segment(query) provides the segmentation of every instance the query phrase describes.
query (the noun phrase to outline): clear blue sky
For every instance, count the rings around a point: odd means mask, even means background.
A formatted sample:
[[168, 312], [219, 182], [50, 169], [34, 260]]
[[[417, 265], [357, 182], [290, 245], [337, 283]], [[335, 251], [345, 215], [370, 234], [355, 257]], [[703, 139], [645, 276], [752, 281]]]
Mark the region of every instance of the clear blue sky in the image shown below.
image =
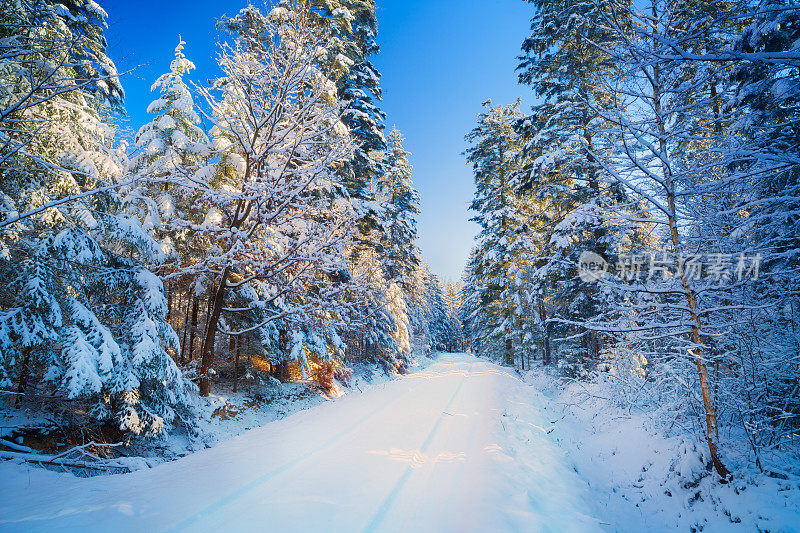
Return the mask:
[[[405, 135], [415, 171], [414, 180], [422, 198], [422, 213], [419, 220], [420, 244], [424, 258], [434, 272], [445, 278], [455, 279], [460, 276], [477, 230], [467, 209], [473, 193], [473, 183], [470, 170], [461, 154], [466, 147], [464, 136], [473, 127], [482, 102], [489, 98], [498, 104], [510, 103], [520, 95], [525, 103], [533, 100], [530, 89], [517, 85], [515, 70], [521, 42], [527, 34], [533, 7], [522, 0], [377, 0], [381, 53], [373, 60], [382, 75], [387, 130], [396, 125]], [[233, 15], [246, 4], [246, 0], [219, 1], [201, 0], [99, 0], [110, 16], [108, 34], [110, 53], [120, 70], [137, 69], [123, 78], [129, 127], [134, 130], [149, 120], [144, 110], [154, 97], [149, 91], [152, 80], [168, 69], [179, 34], [187, 43], [185, 54], [199, 67], [191, 79], [199, 81], [215, 76], [216, 34], [213, 20], [223, 14]]]

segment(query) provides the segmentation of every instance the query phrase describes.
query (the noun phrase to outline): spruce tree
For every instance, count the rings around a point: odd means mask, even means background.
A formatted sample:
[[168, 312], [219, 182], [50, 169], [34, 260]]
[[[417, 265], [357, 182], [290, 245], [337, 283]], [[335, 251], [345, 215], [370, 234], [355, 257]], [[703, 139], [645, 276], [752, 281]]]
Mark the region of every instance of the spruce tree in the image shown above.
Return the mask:
[[519, 101], [509, 106], [495, 106], [489, 101], [484, 104], [486, 110], [478, 116], [478, 125], [466, 138], [473, 145], [465, 152], [468, 162], [472, 163], [477, 193], [470, 207], [476, 214], [473, 218], [481, 227], [476, 253], [470, 268], [472, 276], [479, 279], [480, 292], [472, 295], [486, 320], [482, 327], [486, 331], [485, 340], [493, 339], [496, 353], [502, 353], [506, 364], [514, 363], [514, 343], [518, 341], [524, 318], [525, 302], [529, 300], [524, 280], [530, 247], [527, 242], [527, 205], [514, 191], [513, 178], [520, 169], [518, 156], [522, 146], [514, 125], [522, 118]]
[[419, 207], [420, 198], [412, 183], [412, 169], [408, 159], [409, 154], [403, 147], [403, 138], [399, 131], [394, 128], [389, 135], [389, 148], [385, 162], [386, 172], [377, 186], [377, 199], [381, 206], [382, 244], [383, 250], [381, 256], [387, 279], [396, 281], [407, 294], [412, 288], [411, 275], [420, 263], [419, 252], [416, 246], [417, 234], [417, 223], [416, 218], [420, 212]]
[[208, 186], [205, 163], [211, 152], [208, 138], [200, 125], [200, 121], [191, 92], [182, 77], [196, 67], [183, 54], [184, 42], [180, 41], [175, 50], [175, 57], [170, 65], [170, 71], [162, 75], [152, 84], [151, 91], [159, 90], [159, 97], [148, 106], [147, 111], [155, 116], [153, 120], [140, 128], [134, 139], [136, 152], [130, 162], [130, 171], [137, 179], [136, 188], [132, 190], [127, 199], [142, 221], [145, 228], [151, 230], [165, 249], [171, 253], [176, 264], [189, 263], [190, 225], [202, 223], [205, 213], [198, 204], [200, 197], [198, 190]]
[[518, 69], [520, 82], [531, 87], [542, 103], [534, 107], [532, 115], [520, 123], [521, 133], [525, 136], [524, 167], [518, 178], [519, 191], [540, 204], [536, 224], [540, 234], [536, 267], [532, 273], [539, 317], [546, 337], [555, 328], [563, 337], [582, 332], [582, 346], [576, 350], [565, 350], [577, 365], [598, 360], [602, 343], [599, 334], [575, 325], [600, 313], [604, 303], [597, 285], [585, 283], [575, 275], [581, 253], [593, 252], [610, 261], [633, 228], [620, 226], [620, 213], [632, 209], [622, 187], [609, 177], [604, 166], [610, 155], [610, 147], [600, 134], [608, 120], [601, 113], [612, 97], [600, 81], [614, 74], [618, 66], [609, 54], [618, 36], [597, 20], [611, 8], [604, 4], [582, 0], [563, 0], [552, 2], [532, 0], [536, 10], [531, 26], [531, 34], [523, 43], [523, 52]]
[[169, 354], [177, 345], [177, 337], [166, 321], [166, 304], [161, 283], [145, 266], [165, 260], [162, 250], [135, 218], [122, 214], [119, 194], [125, 163], [124, 155], [113, 144], [115, 130], [106, 119], [123, 97], [112, 61], [105, 54], [105, 14], [96, 3], [86, 0], [62, 4], [54, 2], [18, 3], [3, 7], [2, 46], [0, 133], [2, 144], [0, 172], [4, 202], [10, 209], [2, 225], [3, 256], [0, 260], [0, 277], [18, 290], [4, 292], [0, 302], [0, 379], [5, 387], [15, 384], [19, 393], [29, 393], [27, 385], [35, 381], [61, 397], [86, 399], [90, 405], [89, 416], [100, 421], [112, 421], [128, 432], [156, 434], [171, 424], [181, 410], [189, 413], [191, 384], [184, 379]]

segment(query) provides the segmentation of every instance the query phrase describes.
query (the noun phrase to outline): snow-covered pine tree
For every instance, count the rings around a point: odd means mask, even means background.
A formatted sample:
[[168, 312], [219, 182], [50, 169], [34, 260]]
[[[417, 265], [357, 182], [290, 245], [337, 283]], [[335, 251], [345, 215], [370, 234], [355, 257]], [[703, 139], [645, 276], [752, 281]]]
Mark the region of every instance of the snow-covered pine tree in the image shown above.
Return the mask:
[[412, 311], [402, 290], [396, 282], [386, 279], [381, 260], [373, 249], [363, 249], [349, 269], [354, 279], [346, 298], [350, 312], [343, 331], [346, 338], [351, 358], [365, 357], [369, 360], [380, 362], [387, 371], [404, 370], [410, 361], [412, 345], [410, 315]]
[[407, 294], [412, 290], [411, 275], [420, 263], [419, 251], [416, 245], [417, 237], [417, 223], [416, 218], [420, 212], [419, 207], [420, 198], [412, 183], [412, 168], [408, 159], [410, 154], [403, 148], [403, 137], [396, 128], [389, 133], [389, 145], [385, 165], [386, 171], [383, 177], [377, 184], [377, 200], [381, 206], [381, 224], [383, 228], [382, 249], [381, 259], [383, 263], [387, 279], [394, 281], [400, 285]]
[[455, 333], [452, 344], [448, 351], [455, 352], [462, 351], [465, 346], [465, 341], [462, 323], [460, 317], [460, 311], [463, 301], [463, 280], [454, 281], [448, 280], [443, 283], [443, 300], [448, 312], [449, 320]]
[[459, 321], [455, 318], [447, 302], [443, 286], [438, 277], [432, 273], [426, 264], [420, 263], [411, 276], [412, 290], [407, 296], [409, 303], [409, 316], [413, 330], [413, 337], [414, 351], [427, 355], [432, 351], [445, 352], [453, 352], [460, 343], [461, 329]]
[[[751, 243], [750, 252], [763, 254], [763, 272], [752, 290], [742, 302], [754, 309], [769, 302], [768, 313], [749, 310], [745, 320], [739, 320], [745, 333], [739, 346], [755, 346], [756, 350], [743, 350], [743, 360], [754, 363], [758, 373], [742, 373], [736, 399], [740, 401], [740, 426], [746, 430], [758, 447], [760, 454], [767, 454], [778, 446], [792, 446], [795, 442], [786, 437], [800, 430], [800, 392], [795, 385], [800, 381], [799, 368], [790, 362], [797, 360], [799, 343], [796, 325], [800, 320], [800, 201], [800, 135], [800, 11], [793, 1], [765, 0], [758, 3], [755, 14], [734, 44], [733, 50], [742, 56], [733, 73], [732, 106], [740, 110], [739, 118], [732, 130], [746, 139], [747, 157], [745, 186], [753, 183], [756, 195], [741, 206], [749, 216], [734, 235], [751, 237], [737, 240]], [[748, 393], [755, 390], [759, 391], [755, 396]]]
[[[376, 197], [387, 170], [387, 143], [384, 133], [385, 115], [378, 105], [381, 98], [380, 75], [370, 59], [380, 51], [376, 41], [377, 23], [374, 0], [302, 0], [312, 10], [317, 24], [328, 29], [331, 33], [326, 63], [334, 73], [339, 95], [345, 107], [343, 121], [348, 127], [356, 147], [352, 158], [337, 170], [343, 177], [347, 186], [347, 195], [357, 211], [358, 240], [348, 252], [353, 266], [363, 262], [370, 263], [375, 252], [379, 252], [385, 243], [386, 229], [382, 222], [386, 214], [382, 213]], [[385, 286], [396, 273], [387, 272], [388, 280], [367, 282], [376, 293], [357, 291], [351, 294], [353, 298], [363, 298], [352, 302], [354, 309], [360, 309], [366, 314], [361, 318], [354, 317], [356, 322], [373, 321], [378, 309], [372, 304], [384, 300]], [[354, 345], [370, 344], [372, 340], [358, 338], [362, 333], [346, 332], [348, 339], [352, 337]], [[406, 294], [408, 288], [402, 279], [397, 279]], [[360, 273], [369, 269], [362, 266], [357, 268]], [[379, 337], [386, 338], [385, 331]]]
[[381, 180], [384, 173], [383, 152], [388, 148], [383, 131], [385, 115], [377, 105], [381, 98], [380, 74], [369, 59], [378, 53], [377, 36], [377, 20], [374, 0], [304, 0], [316, 15], [318, 23], [330, 29], [332, 37], [328, 45], [328, 61], [337, 74], [336, 79], [338, 94], [346, 109], [343, 118], [357, 147], [351, 160], [341, 170], [346, 173], [346, 181], [351, 198], [366, 202], [361, 206], [362, 232], [369, 234], [374, 228], [376, 214], [368, 203], [371, 199], [372, 185]]
[[[486, 341], [491, 340], [494, 346], [490, 350], [496, 355], [502, 355], [507, 364], [513, 364], [515, 355], [514, 343], [525, 342], [526, 336], [522, 332], [526, 314], [524, 305], [530, 301], [524, 277], [528, 269], [530, 245], [527, 234], [528, 204], [516, 194], [512, 180], [520, 169], [518, 156], [522, 146], [520, 137], [515, 130], [516, 123], [523, 118], [519, 101], [507, 106], [493, 106], [490, 100], [484, 103], [486, 110], [478, 116], [478, 125], [466, 138], [472, 145], [465, 153], [473, 168], [477, 192], [470, 208], [477, 214], [472, 219], [482, 227], [470, 270], [479, 291], [472, 294], [473, 306], [481, 309], [480, 315], [487, 321], [479, 326], [487, 333], [477, 333]], [[519, 345], [521, 353], [527, 348]]]
[[187, 259], [183, 257], [189, 252], [189, 229], [192, 223], [201, 224], [205, 214], [197, 206], [198, 190], [209, 186], [203, 178], [202, 173], [198, 174], [210, 152], [209, 140], [200, 125], [200, 117], [197, 112], [191, 92], [182, 77], [196, 67], [182, 54], [185, 43], [181, 40], [175, 50], [175, 56], [170, 65], [170, 71], [160, 76], [152, 85], [151, 91], [158, 91], [160, 96], [147, 107], [147, 112], [156, 116], [153, 120], [140, 128], [134, 139], [136, 151], [130, 162], [130, 170], [137, 178], [136, 187], [128, 196], [128, 200], [138, 212], [145, 228], [154, 232], [155, 237], [178, 264]]
[[445, 297], [444, 288], [438, 276], [427, 269], [426, 295], [428, 314], [427, 322], [431, 337], [431, 345], [434, 350], [441, 352], [454, 352], [458, 343], [460, 328], [458, 322], [454, 321]]
[[189, 384], [183, 377], [167, 351], [176, 347], [176, 335], [166, 322], [166, 305], [160, 280], [142, 266], [164, 259], [160, 248], [135, 219], [122, 215], [116, 190], [123, 175], [124, 157], [113, 145], [114, 129], [106, 120], [112, 106], [120, 104], [123, 95], [113, 63], [105, 54], [105, 12], [92, 0], [81, 0], [68, 3], [46, 2], [4, 4], [0, 60], [0, 180], [6, 211], [1, 227], [3, 247], [0, 277], [12, 290], [3, 292], [0, 303], [0, 380], [4, 387], [16, 386], [17, 393], [31, 394], [28, 385], [35, 382], [37, 392], [48, 389], [65, 398], [89, 401], [89, 416], [101, 422], [112, 421], [128, 432], [155, 434], [171, 424], [180, 410], [190, 411]]
[[746, 183], [755, 187], [755, 194], [750, 202], [740, 207], [751, 213], [744, 227], [738, 233], [752, 233], [755, 247], [764, 253], [763, 280], [773, 285], [773, 297], [788, 302], [800, 298], [800, 208], [795, 200], [800, 192], [800, 113], [800, 11], [793, 2], [778, 0], [765, 0], [758, 3], [750, 22], [733, 41], [732, 54], [738, 59], [731, 76], [732, 86], [728, 105], [722, 107], [736, 110], [737, 119], [730, 127], [743, 141], [732, 156], [744, 164]]
[[489, 319], [481, 302], [482, 296], [486, 291], [486, 280], [478, 273], [479, 264], [478, 247], [472, 247], [462, 278], [461, 301], [458, 311], [458, 315], [462, 328], [465, 344], [474, 354], [488, 354], [490, 345], [489, 332], [484, 325], [489, 323]]
[[624, 212], [630, 208], [622, 187], [608, 177], [598, 159], [609, 159], [610, 148], [597, 133], [606, 121], [599, 111], [611, 99], [598, 79], [612, 76], [617, 67], [608, 52], [617, 36], [598, 20], [608, 5], [586, 0], [541, 1], [531, 0], [536, 9], [529, 37], [524, 40], [518, 69], [520, 82], [530, 86], [542, 103], [534, 107], [532, 115], [520, 122], [520, 132], [526, 138], [521, 160], [524, 167], [514, 182], [520, 194], [528, 197], [538, 205], [534, 219], [537, 236], [536, 265], [530, 274], [547, 353], [551, 335], [566, 338], [581, 337], [581, 346], [562, 341], [563, 362], [579, 373], [585, 364], [598, 362], [603, 339], [601, 335], [578, 325], [581, 321], [599, 314], [604, 303], [597, 285], [582, 282], [575, 274], [582, 252], [594, 252], [605, 258], [616, 256], [635, 228], [622, 222]]
[[175, 50], [175, 56], [170, 65], [170, 71], [160, 76], [152, 85], [151, 91], [158, 91], [158, 97], [148, 106], [147, 111], [155, 116], [153, 120], [140, 128], [135, 137], [135, 152], [129, 164], [129, 171], [137, 180], [126, 196], [127, 208], [139, 217], [143, 225], [161, 245], [167, 255], [167, 261], [153, 267], [168, 286], [171, 322], [175, 328], [182, 324], [181, 360], [191, 360], [195, 349], [200, 311], [200, 299], [207, 289], [207, 278], [201, 274], [194, 276], [191, 266], [197, 257], [202, 257], [211, 243], [200, 238], [201, 234], [193, 230], [204, 222], [207, 210], [201, 200], [203, 190], [209, 188], [210, 150], [209, 140], [200, 125], [201, 121], [191, 92], [182, 78], [196, 67], [183, 53], [184, 44], [181, 40]]

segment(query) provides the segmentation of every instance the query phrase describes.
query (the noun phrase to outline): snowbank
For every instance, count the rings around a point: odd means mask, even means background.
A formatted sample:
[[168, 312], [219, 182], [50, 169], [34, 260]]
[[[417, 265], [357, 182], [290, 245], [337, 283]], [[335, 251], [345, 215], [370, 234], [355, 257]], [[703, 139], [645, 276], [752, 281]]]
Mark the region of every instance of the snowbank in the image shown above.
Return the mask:
[[543, 393], [542, 413], [547, 419], [547, 432], [569, 456], [577, 472], [592, 487], [594, 512], [619, 532], [664, 531], [756, 531], [787, 532], [800, 531], [800, 481], [796, 477], [786, 480], [770, 478], [753, 469], [738, 469], [731, 484], [721, 485], [712, 474], [706, 449], [697, 439], [687, 435], [666, 436], [654, 426], [648, 413], [627, 411], [615, 404], [610, 386], [600, 378], [592, 382], [563, 381], [539, 367], [525, 373], [524, 380]]

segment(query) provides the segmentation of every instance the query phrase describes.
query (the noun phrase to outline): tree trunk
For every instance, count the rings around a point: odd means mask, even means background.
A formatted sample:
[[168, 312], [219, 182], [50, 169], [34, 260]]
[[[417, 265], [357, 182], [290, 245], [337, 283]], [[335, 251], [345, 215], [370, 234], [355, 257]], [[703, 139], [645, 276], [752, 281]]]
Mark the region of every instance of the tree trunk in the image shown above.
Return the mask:
[[283, 328], [279, 330], [279, 352], [280, 360], [277, 366], [278, 372], [278, 379], [283, 382], [289, 381], [290, 375], [289, 369], [288, 352], [289, 335], [287, 330]]
[[15, 400], [15, 406], [19, 405], [24, 394], [27, 384], [28, 371], [30, 362], [32, 348], [22, 348], [23, 353], [24, 353], [20, 370], [17, 392], [17, 396]]
[[288, 382], [290, 378], [289, 362], [287, 360], [283, 360], [277, 365], [277, 369], [278, 379], [283, 382]]
[[510, 338], [505, 340], [505, 344], [506, 360], [506, 364], [514, 366], [515, 360], [513, 350], [513, 344]]
[[543, 341], [544, 347], [544, 364], [551, 365], [551, 348], [549, 336], [549, 333], [546, 333]]
[[189, 331], [188, 352], [188, 360], [192, 362], [193, 358], [194, 348], [198, 319], [199, 297], [193, 294], [192, 301], [192, 310], [190, 327]]
[[172, 325], [171, 321], [172, 317], [172, 313], [173, 297], [172, 291], [170, 289], [170, 282], [166, 281], [163, 285], [163, 289], [166, 295], [167, 299], [167, 310], [166, 321]]
[[[697, 369], [706, 420], [706, 438], [713, 465], [720, 476], [726, 481], [730, 473], [720, 459], [718, 451], [718, 431], [716, 411], [713, 400], [708, 377], [708, 371], [703, 359], [702, 339], [700, 333], [702, 329], [695, 291], [682, 268], [679, 273], [692, 324], [691, 329], [691, 339], [694, 346], [688, 351], [695, 363]], [[667, 215], [673, 252], [680, 253], [682, 249], [678, 228], [677, 210], [675, 200], [675, 189], [669, 165], [662, 159], [662, 171], [664, 176], [667, 199]], [[666, 128], [662, 117], [659, 87], [653, 82], [653, 92], [654, 110], [657, 117], [661, 153], [666, 154]], [[654, 70], [653, 80], [659, 81], [660, 77], [657, 66]]]
[[184, 316], [183, 327], [183, 332], [181, 342], [180, 361], [183, 365], [186, 361], [187, 340], [190, 327], [189, 326], [189, 320], [191, 304], [191, 300], [188, 296], [188, 290], [187, 293], [187, 299]]
[[201, 396], [208, 396], [210, 392], [210, 381], [209, 372], [214, 358], [215, 340], [226, 291], [226, 283], [229, 270], [227, 267], [223, 271], [217, 289], [214, 294], [210, 307], [210, 311], [203, 343], [201, 364], [199, 375], [199, 388]]
[[235, 346], [234, 366], [233, 387], [233, 392], [236, 393], [238, 388], [239, 367], [240, 349], [241, 339], [231, 336], [231, 341]]
[[549, 328], [546, 322], [546, 312], [544, 302], [540, 299], [538, 303], [538, 308], [540, 320], [543, 330], [543, 338], [542, 342], [543, 348], [543, 364], [547, 365], [551, 363], [551, 352], [549, 334]]

